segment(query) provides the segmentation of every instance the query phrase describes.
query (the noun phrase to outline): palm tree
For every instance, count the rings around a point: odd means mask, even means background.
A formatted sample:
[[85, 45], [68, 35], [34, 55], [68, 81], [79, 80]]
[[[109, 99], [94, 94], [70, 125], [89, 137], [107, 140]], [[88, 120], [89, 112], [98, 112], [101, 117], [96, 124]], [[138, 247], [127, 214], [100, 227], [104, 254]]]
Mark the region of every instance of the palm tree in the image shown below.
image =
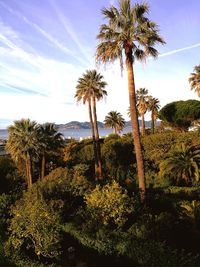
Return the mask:
[[42, 157], [41, 177], [41, 179], [43, 179], [45, 175], [45, 171], [46, 157], [48, 154], [53, 153], [63, 146], [64, 144], [64, 142], [63, 135], [56, 130], [55, 124], [51, 123], [46, 123], [44, 124], [39, 126], [38, 132], [39, 136], [40, 148], [40, 153]]
[[158, 112], [160, 108], [160, 101], [156, 98], [151, 97], [153, 96], [149, 96], [148, 99], [148, 109], [151, 113], [151, 129], [153, 134], [154, 134], [155, 128], [156, 119], [158, 118]]
[[104, 123], [106, 128], [112, 128], [115, 134], [120, 133], [124, 127], [125, 125], [125, 121], [121, 114], [119, 112], [115, 111], [110, 111], [106, 117], [105, 118]]
[[8, 129], [9, 136], [7, 141], [6, 148], [15, 162], [17, 163], [21, 161], [25, 162], [25, 173], [27, 180], [28, 188], [31, 188], [32, 184], [32, 166], [33, 160], [37, 158], [38, 157], [39, 149], [38, 135], [37, 134], [38, 128], [38, 124], [34, 121], [30, 121], [30, 119], [22, 119], [20, 120], [14, 121], [14, 125], [9, 126]]
[[196, 146], [192, 146], [186, 145], [183, 143], [178, 145], [170, 151], [166, 158], [160, 165], [160, 175], [162, 176], [169, 175], [170, 177], [176, 179], [178, 183], [179, 182], [183, 180], [187, 183], [191, 182], [194, 177], [196, 181], [199, 181], [200, 161], [200, 148]]
[[99, 140], [99, 134], [97, 122], [96, 104], [96, 100], [98, 101], [102, 99], [103, 97], [107, 95], [107, 92], [103, 89], [106, 87], [107, 83], [103, 80], [103, 76], [100, 74], [95, 71], [97, 70], [87, 70], [85, 74], [78, 80], [78, 84], [76, 87], [76, 92], [75, 97], [77, 98], [77, 102], [83, 101], [84, 105], [87, 101], [88, 103], [88, 108], [89, 112], [90, 124], [92, 132], [93, 141], [93, 145], [95, 161], [95, 171], [96, 179], [102, 179], [103, 176], [102, 173], [101, 154]]
[[144, 135], [145, 135], [145, 123], [144, 116], [147, 111], [148, 107], [148, 103], [147, 99], [148, 90], [144, 88], [140, 88], [136, 91], [137, 107], [138, 113], [139, 113], [142, 119], [142, 125], [141, 129], [142, 127], [141, 134]]
[[128, 87], [132, 128], [137, 165], [138, 176], [139, 180], [139, 187], [141, 191], [141, 200], [145, 200], [145, 180], [144, 167], [141, 143], [139, 129], [137, 114], [136, 101], [135, 87], [133, 65], [136, 59], [142, 61], [148, 56], [156, 57], [158, 53], [154, 46], [158, 43], [164, 44], [163, 39], [159, 36], [157, 25], [146, 17], [149, 11], [149, 7], [146, 3], [140, 4], [135, 4], [131, 6], [131, 0], [120, 0], [118, 9], [114, 6], [107, 8], [103, 8], [102, 12], [104, 16], [108, 21], [108, 23], [101, 25], [99, 33], [97, 37], [100, 41], [100, 43], [97, 47], [96, 54], [96, 60], [105, 64], [119, 59], [120, 61], [121, 69], [123, 66], [123, 51], [125, 55], [128, 80]]
[[190, 79], [189, 77], [189, 82], [191, 86], [191, 90], [193, 90], [193, 88], [200, 98], [200, 65], [198, 65], [194, 67], [194, 71], [195, 72], [191, 73]]

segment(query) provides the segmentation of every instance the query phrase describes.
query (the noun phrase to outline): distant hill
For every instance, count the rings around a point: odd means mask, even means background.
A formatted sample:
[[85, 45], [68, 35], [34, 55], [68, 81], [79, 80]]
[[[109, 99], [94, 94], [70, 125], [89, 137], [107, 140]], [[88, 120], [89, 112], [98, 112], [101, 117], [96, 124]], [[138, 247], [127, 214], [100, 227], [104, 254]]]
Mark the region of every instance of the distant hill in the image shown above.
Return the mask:
[[[63, 129], [61, 130], [68, 129], [90, 129], [90, 124], [91, 123], [87, 122], [71, 121], [71, 122], [64, 124], [59, 124], [55, 125], [59, 128], [59, 130]], [[145, 121], [145, 126], [146, 128], [150, 128], [151, 126], [151, 121]], [[104, 123], [98, 121], [98, 127], [100, 128], [104, 128]], [[125, 127], [131, 127], [131, 121], [126, 121]], [[141, 120], [139, 120], [139, 124], [141, 127]], [[156, 123], [159, 125], [159, 122]]]
[[[90, 129], [90, 124], [91, 123], [87, 122], [71, 121], [71, 122], [64, 124], [55, 125], [60, 129]], [[104, 128], [104, 124], [103, 123], [98, 121], [98, 127], [100, 128]]]

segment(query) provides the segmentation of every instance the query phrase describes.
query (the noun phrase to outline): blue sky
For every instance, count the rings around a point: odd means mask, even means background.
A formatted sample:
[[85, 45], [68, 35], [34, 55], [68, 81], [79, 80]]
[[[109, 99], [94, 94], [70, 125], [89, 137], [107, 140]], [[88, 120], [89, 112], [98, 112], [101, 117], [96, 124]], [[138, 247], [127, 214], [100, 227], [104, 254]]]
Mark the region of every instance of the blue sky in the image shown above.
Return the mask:
[[[111, 4], [117, 4], [117, 0], [41, 0], [0, 0], [0, 107], [0, 128], [4, 128], [17, 119], [28, 118], [41, 122], [65, 123], [74, 120], [84, 121], [88, 120], [87, 106], [77, 105], [74, 97], [77, 80], [86, 70], [95, 68], [95, 48], [97, 44], [96, 37], [99, 27], [104, 21], [100, 11], [102, 7], [107, 7]], [[136, 88], [146, 87], [151, 95], [160, 99], [161, 107], [170, 102], [183, 99], [198, 99], [195, 93], [191, 91], [188, 82], [188, 78], [195, 65], [200, 64], [200, 0], [151, 0], [149, 2], [151, 9], [149, 17], [159, 24], [161, 34], [166, 41], [166, 45], [157, 47], [160, 55], [157, 60], [150, 59], [144, 64], [136, 63], [134, 67], [136, 83]], [[107, 89], [108, 95], [106, 101], [97, 104], [98, 120], [103, 121], [107, 113], [112, 110], [117, 110], [127, 119], [128, 96], [126, 71], [121, 78], [119, 63], [105, 67], [100, 66], [99, 70], [103, 75], [108, 84]]]

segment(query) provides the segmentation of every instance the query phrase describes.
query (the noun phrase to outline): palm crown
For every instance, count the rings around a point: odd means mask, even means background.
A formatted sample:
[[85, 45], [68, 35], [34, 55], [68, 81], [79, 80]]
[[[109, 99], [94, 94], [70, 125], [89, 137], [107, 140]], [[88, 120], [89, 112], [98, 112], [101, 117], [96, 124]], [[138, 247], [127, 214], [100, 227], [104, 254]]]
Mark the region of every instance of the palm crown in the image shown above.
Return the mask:
[[119, 132], [123, 129], [125, 125], [125, 121], [121, 114], [119, 112], [115, 111], [110, 111], [107, 116], [106, 116], [104, 121], [105, 127], [110, 128], [112, 128], [113, 129], [115, 133]]
[[147, 99], [148, 90], [144, 88], [139, 88], [136, 92], [137, 104], [137, 108], [140, 115], [143, 114], [145, 114], [148, 108], [148, 97]]
[[169, 152], [166, 158], [160, 165], [160, 174], [163, 176], [168, 175], [175, 179], [179, 182], [184, 179], [187, 183], [192, 181], [194, 179], [199, 182], [200, 159], [200, 151], [199, 147], [187, 145], [183, 143], [179, 145], [178, 145]]
[[106, 8], [102, 9], [102, 13], [109, 22], [110, 23], [101, 25], [100, 32], [97, 37], [101, 42], [97, 47], [96, 60], [104, 63], [113, 61], [119, 58], [122, 66], [122, 51], [128, 52], [132, 52], [132, 60], [136, 59], [141, 60], [145, 59], [148, 55], [155, 57], [159, 54], [158, 53], [154, 46], [157, 43], [164, 43], [164, 41], [158, 34], [158, 26], [153, 22], [148, 19], [145, 15], [149, 12], [149, 7], [146, 3], [140, 4], [136, 4], [131, 7], [130, 0], [123, 0], [119, 2], [119, 10], [113, 6]]
[[18, 120], [14, 122], [14, 125], [9, 126], [8, 130], [9, 134], [9, 136], [8, 141], [6, 146], [12, 157], [16, 160], [20, 159], [21, 158], [26, 159], [30, 157], [35, 157], [38, 153], [38, 142], [37, 131], [38, 127], [36, 122], [35, 121], [31, 121], [28, 119], [21, 119], [23, 120]]
[[200, 98], [200, 65], [196, 65], [198, 66], [195, 66], [193, 74], [192, 72], [191, 75], [189, 79], [189, 83], [190, 83], [192, 91], [194, 89], [196, 93], [197, 91], [197, 93]]
[[104, 89], [106, 87], [107, 83], [104, 81], [103, 80], [103, 76], [100, 74], [95, 71], [97, 70], [87, 70], [85, 74], [78, 80], [78, 84], [76, 87], [76, 92], [75, 97], [77, 98], [77, 102], [83, 101], [83, 104], [92, 97], [94, 97], [98, 100], [102, 99], [107, 93]]

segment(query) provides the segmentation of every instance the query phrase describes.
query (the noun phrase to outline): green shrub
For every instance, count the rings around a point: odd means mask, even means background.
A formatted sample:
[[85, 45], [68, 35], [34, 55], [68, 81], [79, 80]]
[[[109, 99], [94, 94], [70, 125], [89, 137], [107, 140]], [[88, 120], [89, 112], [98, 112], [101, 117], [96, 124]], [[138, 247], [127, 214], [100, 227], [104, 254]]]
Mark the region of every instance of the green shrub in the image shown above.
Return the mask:
[[92, 192], [85, 195], [86, 208], [88, 213], [90, 216], [89, 220], [94, 220], [100, 225], [108, 225], [110, 224], [115, 226], [120, 227], [127, 221], [127, 216], [134, 211], [134, 207], [133, 200], [128, 196], [127, 191], [122, 188], [115, 180], [111, 183], [104, 186], [97, 185], [95, 189]]
[[15, 206], [11, 210], [13, 217], [10, 224], [9, 230], [9, 234], [8, 245], [15, 250], [25, 249], [33, 251], [37, 256], [41, 255], [48, 258], [57, 257], [60, 253], [60, 225], [58, 216], [45, 201], [40, 193], [35, 190], [31, 190], [24, 194], [23, 198], [17, 201]]
[[104, 166], [106, 173], [107, 177], [113, 178], [118, 180], [120, 182], [124, 182], [127, 178], [132, 179], [133, 179], [134, 174], [136, 173], [135, 162], [135, 157], [133, 151], [133, 143], [131, 139], [126, 137], [120, 138], [119, 136], [117, 137], [114, 136], [114, 138], [112, 137], [105, 138], [104, 143], [102, 147], [102, 155]]
[[199, 255], [195, 256], [182, 250], [176, 250], [172, 249], [161, 242], [141, 238], [137, 238], [130, 232], [124, 232], [120, 230], [110, 231], [108, 229], [102, 228], [92, 233], [83, 232], [80, 228], [73, 224], [66, 224], [63, 228], [63, 230], [71, 235], [79, 241], [83, 245], [86, 247], [97, 250], [100, 254], [109, 255], [128, 257], [133, 262], [133, 266], [150, 267], [155, 267], [159, 266], [164, 267], [200, 267], [200, 260]]
[[13, 202], [13, 200], [11, 196], [10, 195], [2, 194], [0, 196], [0, 236], [5, 236], [6, 229], [7, 225], [8, 218], [10, 217], [9, 213], [10, 211], [10, 207]]

